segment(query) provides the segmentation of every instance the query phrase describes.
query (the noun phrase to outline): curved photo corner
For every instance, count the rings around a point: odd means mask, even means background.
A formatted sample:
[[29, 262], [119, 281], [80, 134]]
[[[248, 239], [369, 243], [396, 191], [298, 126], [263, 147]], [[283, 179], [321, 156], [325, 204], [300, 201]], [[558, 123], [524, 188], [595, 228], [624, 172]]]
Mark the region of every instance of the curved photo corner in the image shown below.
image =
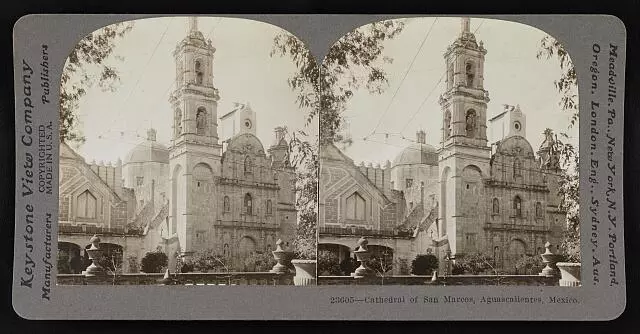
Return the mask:
[[[116, 23], [97, 30], [80, 40], [70, 53], [62, 73], [60, 108], [59, 206], [57, 272], [57, 285], [315, 285], [317, 194], [311, 190], [316, 178], [317, 118], [311, 107], [300, 102], [300, 95], [292, 87], [297, 66], [294, 58], [278, 49], [279, 40], [304, 50], [304, 45], [285, 31], [270, 24], [244, 19], [199, 16], [147, 18]], [[296, 87], [308, 84], [302, 79], [296, 79]]]
[[569, 55], [562, 44], [541, 30], [527, 25], [502, 20], [461, 17], [427, 17], [386, 20], [365, 25], [343, 36], [331, 48], [323, 62], [320, 81], [325, 84], [323, 99], [327, 102], [320, 115], [320, 192], [318, 230], [318, 285], [485, 285], [580, 286], [580, 266], [578, 148], [578, 91], [576, 75]]

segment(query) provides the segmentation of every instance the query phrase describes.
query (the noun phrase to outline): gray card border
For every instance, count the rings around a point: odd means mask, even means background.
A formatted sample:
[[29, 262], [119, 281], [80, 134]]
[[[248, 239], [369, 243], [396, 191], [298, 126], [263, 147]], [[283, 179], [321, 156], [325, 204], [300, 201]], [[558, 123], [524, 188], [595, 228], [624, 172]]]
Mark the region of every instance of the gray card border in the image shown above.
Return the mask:
[[[28, 152], [37, 158], [37, 145], [25, 146], [21, 140], [32, 129], [31, 137], [37, 139], [38, 125], [51, 124], [55, 128], [53, 142], [57, 143], [57, 103], [41, 104], [35, 100], [31, 118], [25, 117], [23, 73], [23, 60], [32, 65], [35, 72], [31, 93], [34, 98], [42, 94], [37, 77], [42, 59], [42, 44], [48, 44], [49, 74], [52, 82], [58, 82], [68, 52], [82, 36], [105, 25], [126, 20], [177, 15], [90, 14], [34, 14], [21, 17], [14, 26], [14, 75], [16, 94], [16, 199], [15, 215], [13, 307], [17, 314], [28, 319], [119, 319], [198, 320], [442, 320], [608, 320], [616, 318], [624, 311], [626, 304], [625, 286], [622, 163], [624, 82], [626, 62], [626, 30], [623, 22], [614, 16], [602, 15], [474, 15], [470, 17], [508, 20], [530, 25], [549, 33], [563, 43], [570, 53], [578, 72], [581, 112], [580, 125], [582, 253], [582, 288], [553, 287], [487, 286], [432, 287], [410, 286], [345, 286], [283, 287], [247, 286], [225, 287], [189, 286], [57, 286], [53, 277], [49, 301], [42, 298], [47, 231], [52, 235], [54, 246], [57, 234], [57, 163], [53, 163], [54, 191], [50, 196], [37, 192], [28, 196], [21, 195], [22, 179], [28, 171], [24, 166]], [[245, 18], [274, 24], [292, 33], [305, 42], [313, 53], [320, 59], [332, 43], [349, 30], [373, 21], [392, 18], [454, 15], [235, 15], [215, 14], [205, 16]], [[434, 304], [329, 304], [329, 297], [352, 296], [393, 296], [418, 297], [435, 296], [537, 296], [547, 299], [551, 296], [574, 298], [578, 303], [510, 304]], [[617, 109], [611, 125], [606, 126], [608, 115], [604, 106], [592, 117], [588, 108], [593, 100], [606, 103], [607, 89], [598, 88], [591, 94], [593, 43], [601, 45], [600, 58], [595, 66], [600, 72], [594, 80], [601, 86], [607, 87], [607, 58], [610, 43], [618, 45], [618, 56], [615, 60], [617, 96], [608, 107]], [[28, 229], [25, 217], [28, 204], [34, 206], [33, 251], [27, 254], [36, 261], [32, 289], [20, 285], [25, 277], [26, 245], [24, 235]], [[616, 164], [616, 173], [608, 180], [606, 133], [616, 138], [610, 162]], [[617, 255], [615, 273], [619, 284], [609, 286], [609, 250]], [[603, 261], [598, 265], [600, 282], [594, 283], [592, 255]], [[618, 204], [606, 210], [607, 180], [615, 191], [608, 197]], [[597, 248], [592, 245], [591, 219], [600, 221], [595, 237]], [[598, 213], [592, 216], [587, 209], [594, 198], [600, 202]], [[608, 231], [608, 215], [616, 216], [618, 224]], [[50, 96], [58, 96], [60, 87], [52, 83]], [[45, 213], [51, 213], [54, 222], [47, 228]], [[617, 241], [609, 244], [609, 232], [616, 233]], [[590, 183], [589, 174], [596, 173], [597, 183]], [[58, 146], [54, 145], [52, 152], [57, 162]], [[592, 133], [596, 147], [590, 149]], [[601, 162], [596, 166], [590, 163], [592, 158]], [[50, 274], [55, 277], [55, 263]]]

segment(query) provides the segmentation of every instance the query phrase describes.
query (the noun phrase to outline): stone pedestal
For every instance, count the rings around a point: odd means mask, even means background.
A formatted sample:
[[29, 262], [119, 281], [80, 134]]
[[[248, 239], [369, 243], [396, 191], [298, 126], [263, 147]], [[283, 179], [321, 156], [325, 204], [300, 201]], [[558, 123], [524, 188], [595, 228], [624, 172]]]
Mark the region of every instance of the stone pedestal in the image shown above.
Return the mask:
[[573, 287], [577, 286], [581, 286], [581, 263], [574, 263], [560, 262], [556, 264], [559, 269], [561, 277], [559, 281], [559, 285], [567, 287], [571, 286]]
[[295, 259], [290, 261], [295, 268], [295, 276], [293, 277], [294, 285], [299, 286], [316, 285], [317, 283], [316, 271], [317, 271], [316, 267], [317, 265], [316, 260], [309, 260]]

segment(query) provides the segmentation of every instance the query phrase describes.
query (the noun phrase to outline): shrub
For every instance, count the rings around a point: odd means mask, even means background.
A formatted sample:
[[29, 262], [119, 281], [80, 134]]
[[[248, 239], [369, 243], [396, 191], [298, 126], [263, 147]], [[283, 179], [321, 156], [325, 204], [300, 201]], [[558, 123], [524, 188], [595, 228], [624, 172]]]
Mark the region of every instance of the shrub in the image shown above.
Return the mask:
[[253, 252], [243, 261], [244, 265], [244, 271], [253, 272], [264, 272], [268, 271], [273, 268], [273, 267], [277, 262], [271, 253], [272, 252], [260, 253]]
[[541, 272], [545, 265], [544, 264], [541, 257], [539, 255], [535, 256], [523, 256], [516, 262], [515, 266], [518, 274], [536, 274]]
[[359, 262], [355, 259], [351, 257], [347, 257], [342, 261], [340, 262], [339, 266], [342, 273], [342, 274], [347, 276], [354, 272], [356, 268], [360, 267], [359, 266]]
[[342, 272], [339, 259], [337, 255], [328, 250], [319, 250], [317, 257], [317, 267], [318, 275], [325, 275], [336, 276], [341, 274]]
[[192, 259], [192, 270], [194, 271], [207, 272], [211, 271], [218, 272], [222, 271], [227, 272], [229, 271], [229, 265], [228, 261], [225, 257], [218, 254], [211, 249], [206, 250], [197, 252], [193, 254]]
[[141, 261], [141, 268], [142, 272], [147, 273], [158, 273], [162, 272], [164, 268], [168, 265], [168, 257], [165, 253], [160, 250], [157, 250], [153, 252], [147, 252]]
[[469, 273], [475, 275], [482, 273], [488, 270], [494, 270], [492, 258], [480, 252], [479, 252], [466, 255], [462, 258], [456, 261], [456, 265], [459, 265], [462, 269], [464, 273]]
[[438, 267], [438, 260], [436, 256], [431, 254], [427, 254], [425, 255], [417, 255], [415, 259], [411, 262], [411, 273], [417, 275], [431, 275]]

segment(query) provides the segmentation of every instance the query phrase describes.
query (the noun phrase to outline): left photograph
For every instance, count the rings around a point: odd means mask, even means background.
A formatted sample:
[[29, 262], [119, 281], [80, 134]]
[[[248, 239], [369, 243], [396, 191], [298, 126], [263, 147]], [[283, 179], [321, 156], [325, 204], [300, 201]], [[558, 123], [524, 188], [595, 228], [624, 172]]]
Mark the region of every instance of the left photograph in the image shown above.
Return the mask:
[[57, 269], [57, 285], [316, 285], [317, 162], [318, 130], [316, 114], [308, 103], [301, 103], [295, 88], [300, 84], [295, 60], [277, 55], [278, 41], [292, 41], [296, 38], [276, 26], [250, 20], [215, 17], [163, 17], [117, 23], [95, 31], [80, 40], [65, 63], [60, 90], [59, 213]]

